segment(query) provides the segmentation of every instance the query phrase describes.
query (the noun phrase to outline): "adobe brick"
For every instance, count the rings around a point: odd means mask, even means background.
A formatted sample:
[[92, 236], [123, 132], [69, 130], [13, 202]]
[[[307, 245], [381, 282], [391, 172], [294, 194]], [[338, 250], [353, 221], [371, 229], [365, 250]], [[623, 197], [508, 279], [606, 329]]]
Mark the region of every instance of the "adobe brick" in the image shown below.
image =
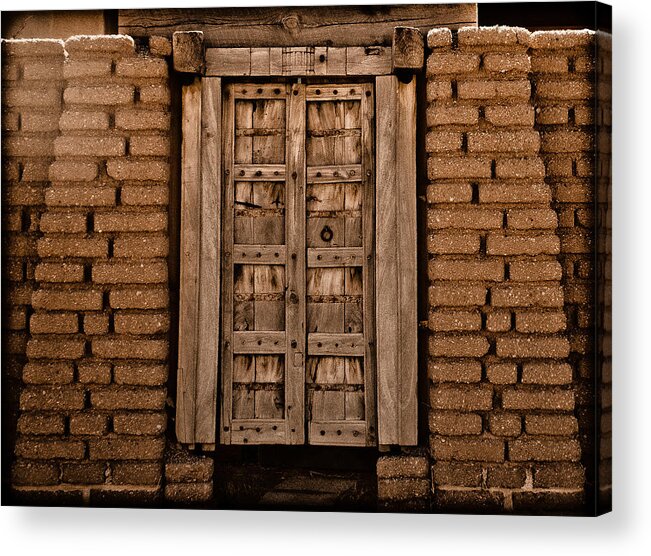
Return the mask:
[[54, 339], [37, 337], [29, 340], [27, 347], [27, 357], [35, 359], [76, 359], [83, 356], [85, 349], [85, 342], [82, 340], [63, 340], [59, 338]]
[[574, 106], [574, 120], [576, 125], [590, 125], [594, 123], [594, 107], [590, 105], [583, 106]]
[[523, 126], [527, 126], [532, 127], [534, 123], [534, 111], [533, 107], [526, 104], [512, 105], [504, 106], [498, 105], [485, 107], [485, 117], [486, 121], [496, 126], [508, 127]]
[[76, 136], [65, 135], [56, 138], [54, 144], [54, 152], [57, 157], [72, 156], [82, 156], [99, 157], [122, 156], [125, 154], [125, 139], [121, 137], [100, 136], [96, 137], [88, 136]]
[[140, 484], [157, 485], [162, 482], [162, 465], [159, 463], [141, 463], [115, 462], [111, 464], [111, 475], [113, 484], [117, 484], [121, 485], [128, 484]]
[[117, 237], [114, 241], [113, 253], [114, 257], [135, 257], [143, 259], [145, 258], [166, 257], [169, 252], [169, 243], [167, 237], [154, 235], [130, 235]]
[[22, 112], [20, 120], [22, 132], [45, 132], [58, 131], [59, 127], [58, 123], [59, 117], [57, 113], [47, 112], [48, 113], [38, 112]]
[[20, 127], [20, 116], [19, 112], [3, 111], [0, 122], [2, 131], [5, 132], [15, 132], [19, 131]]
[[487, 366], [487, 377], [490, 382], [494, 384], [513, 384], [517, 382], [517, 366], [513, 363], [492, 363]]
[[507, 224], [509, 228], [526, 230], [533, 229], [556, 228], [558, 223], [557, 215], [555, 211], [551, 209], [512, 209], [507, 211]]
[[84, 333], [88, 335], [105, 334], [108, 332], [109, 326], [109, 317], [105, 314], [88, 314], [84, 315], [83, 326]]
[[107, 112], [81, 111], [69, 110], [62, 113], [59, 120], [59, 128], [63, 131], [86, 130], [107, 130], [109, 127], [109, 115]]
[[557, 312], [520, 312], [516, 313], [516, 331], [526, 333], [553, 333], [565, 330], [566, 326], [566, 318], [564, 312], [561, 311]]
[[480, 385], [448, 384], [443, 384], [430, 387], [430, 407], [434, 409], [468, 411], [473, 411], [490, 410], [493, 406], [493, 390], [491, 386], [484, 384]]
[[479, 361], [471, 359], [459, 360], [454, 361], [446, 360], [430, 360], [428, 363], [428, 376], [431, 381], [436, 382], [459, 382], [466, 383], [479, 382], [482, 377], [482, 367]]
[[116, 159], [112, 159], [107, 162], [107, 173], [115, 179], [120, 180], [147, 181], [166, 181], [169, 177], [169, 166], [168, 162], [147, 160]]
[[486, 251], [490, 255], [500, 255], [504, 256], [515, 255], [525, 255], [558, 254], [560, 251], [560, 241], [557, 235], [551, 234], [527, 235], [504, 235], [496, 233], [488, 233]]
[[136, 206], [167, 205], [169, 200], [169, 192], [167, 187], [163, 186], [138, 186], [126, 185], [121, 188], [121, 201], [123, 205]]
[[164, 412], [148, 413], [140, 413], [130, 412], [128, 413], [119, 413], [114, 415], [113, 420], [113, 428], [115, 432], [119, 434], [142, 435], [155, 435], [164, 433], [166, 429], [167, 417]]
[[79, 35], [68, 38], [65, 42], [65, 48], [68, 54], [88, 54], [99, 55], [103, 54], [118, 55], [133, 55], [135, 52], [135, 42], [130, 36], [124, 35]]
[[35, 246], [34, 237], [17, 235], [14, 235], [9, 238], [6, 238], [3, 245], [4, 255], [10, 257], [29, 257], [35, 255]]
[[84, 412], [71, 415], [69, 420], [70, 434], [76, 436], [87, 436], [85, 435], [99, 436], [104, 435], [108, 429], [108, 416], [105, 414], [89, 412]]
[[501, 439], [487, 438], [474, 438], [466, 439], [450, 437], [443, 437], [437, 436], [431, 438], [430, 445], [433, 458], [438, 461], [465, 461], [498, 462], [504, 461], [504, 454], [505, 448], [504, 443]]
[[483, 286], [467, 285], [432, 285], [429, 289], [429, 301], [431, 306], [481, 306], [485, 304], [487, 288]]
[[593, 139], [591, 134], [583, 131], [577, 131], [560, 130], [552, 131], [542, 132], [541, 137], [542, 140], [541, 147], [542, 152], [565, 152], [588, 151], [592, 148]]
[[49, 169], [49, 177], [50, 181], [91, 181], [95, 179], [98, 171], [97, 164], [91, 162], [65, 161], [60, 160], [53, 163]]
[[432, 204], [437, 203], [469, 203], [472, 199], [473, 191], [470, 183], [436, 183], [427, 185], [427, 202]]
[[536, 123], [544, 125], [556, 125], [567, 124], [569, 120], [569, 115], [567, 106], [547, 106], [543, 107], [536, 108]]
[[[393, 501], [393, 502], [402, 501], [413, 503], [415, 499], [428, 497], [430, 489], [429, 481], [425, 479], [409, 478], [395, 478], [391, 479], [378, 479], [378, 498], [384, 502]], [[202, 483], [211, 485], [212, 487], [212, 483]]]
[[437, 486], [447, 485], [448, 486], [468, 486], [466, 487], [480, 486], [482, 481], [482, 468], [480, 464], [472, 463], [437, 462], [432, 465], [432, 483]]
[[168, 307], [169, 303], [169, 294], [167, 289], [158, 289], [151, 289], [142, 290], [134, 289], [127, 289], [111, 290], [109, 299], [111, 307], [117, 309], [163, 309]]
[[540, 149], [540, 140], [538, 132], [531, 130], [520, 130], [516, 131], [502, 131], [468, 132], [468, 148], [469, 152], [536, 152]]
[[158, 130], [165, 131], [169, 130], [170, 124], [170, 116], [169, 112], [158, 110], [148, 110], [128, 108], [129, 109], [120, 109], [116, 111], [115, 118], [115, 126], [117, 129], [138, 131], [136, 130]]
[[510, 311], [499, 311], [495, 310], [486, 315], [486, 330], [494, 332], [504, 332], [510, 330], [512, 322]]
[[[167, 483], [164, 490], [165, 500], [186, 504], [196, 504], [202, 502], [207, 502], [212, 499], [213, 493], [213, 482], [206, 482], [204, 483]], [[420, 481], [417, 479], [412, 479], [412, 481]]]
[[82, 290], [61, 291], [48, 289], [35, 291], [32, 297], [32, 304], [35, 309], [56, 310], [102, 310], [102, 291]]
[[479, 69], [480, 58], [478, 54], [470, 53], [447, 52], [443, 53], [436, 52], [429, 55], [427, 59], [427, 76], [435, 76], [443, 74], [459, 74], [475, 72]]
[[501, 357], [515, 357], [522, 358], [526, 357], [547, 358], [564, 358], [569, 356], [570, 348], [569, 343], [567, 339], [550, 336], [529, 336], [525, 337], [505, 338], [498, 338], [497, 343], [497, 355]]
[[534, 49], [565, 49], [589, 46], [594, 43], [595, 32], [588, 30], [555, 30], [551, 31], [537, 31], [531, 34], [531, 47]]
[[99, 484], [104, 483], [106, 467], [104, 463], [64, 463], [62, 466], [62, 482], [72, 484]]
[[594, 96], [594, 88], [593, 84], [586, 80], [578, 81], [572, 81], [562, 80], [557, 81], [545, 80], [539, 80], [536, 84], [536, 95], [539, 100], [578, 100], [589, 99]]
[[114, 324], [115, 332], [119, 334], [154, 334], [167, 332], [169, 329], [169, 315], [165, 313], [124, 313], [120, 312], [114, 315]]
[[573, 166], [573, 161], [571, 156], [548, 155], [545, 161], [548, 177], [563, 177], [565, 178], [572, 177], [574, 173]]
[[11, 481], [13, 485], [26, 485], [30, 486], [53, 485], [58, 484], [59, 480], [59, 466], [55, 463], [49, 463], [26, 461], [18, 461], [13, 465], [12, 472]]
[[429, 319], [429, 329], [436, 332], [441, 331], [461, 331], [480, 330], [482, 323], [481, 314], [477, 311], [431, 311]]
[[526, 478], [526, 473], [524, 468], [520, 467], [501, 465], [491, 465], [487, 467], [487, 488], [509, 488], [514, 489], [521, 488], [524, 486]]
[[461, 27], [458, 31], [458, 43], [460, 47], [475, 46], [503, 46], [521, 44], [519, 45], [528, 46], [531, 32], [523, 28], [507, 26], [483, 26], [481, 27]]
[[35, 411], [57, 411], [76, 410], [83, 409], [85, 402], [85, 395], [84, 391], [76, 388], [64, 386], [31, 386], [23, 389], [20, 395], [20, 409], [24, 411], [34, 410]]
[[95, 59], [68, 59], [63, 67], [63, 72], [65, 79], [70, 80], [92, 77], [110, 77], [112, 64], [110, 59], [105, 59], [97, 58]]
[[429, 351], [431, 356], [456, 357], [479, 357], [485, 355], [488, 351], [490, 346], [485, 337], [476, 335], [459, 336], [451, 335], [442, 335], [431, 336], [429, 342]]
[[19, 285], [12, 285], [6, 289], [6, 303], [9, 305], [29, 305], [33, 295], [34, 287], [30, 284], [21, 284]]
[[26, 384], [67, 384], [72, 382], [74, 377], [74, 369], [71, 363], [59, 361], [57, 362], [38, 362], [30, 361], [23, 368], [22, 376], [23, 380]]
[[129, 154], [135, 156], [169, 156], [170, 150], [169, 138], [167, 137], [155, 135], [144, 135], [142, 136], [133, 136], [130, 138], [129, 149]]
[[535, 488], [584, 488], [585, 474], [583, 467], [579, 464], [563, 463], [550, 463], [548, 464], [538, 464], [533, 467], [533, 484]]
[[163, 78], [167, 77], [167, 64], [165, 60], [157, 58], [151, 58], [137, 57], [135, 58], [124, 58], [118, 61], [115, 70], [115, 74], [120, 77], [139, 78]]
[[561, 203], [591, 203], [593, 196], [593, 186], [588, 182], [577, 182], [573, 183], [560, 183], [554, 185], [553, 193], [554, 201]]
[[478, 234], [446, 232], [435, 232], [428, 235], [428, 252], [434, 254], [468, 254], [479, 253], [480, 245], [480, 238]]
[[113, 84], [109, 85], [93, 86], [88, 85], [67, 87], [64, 91], [64, 103], [71, 105], [100, 105], [109, 106], [131, 104], [134, 98], [134, 87], [130, 85], [124, 85]]
[[458, 98], [462, 100], [475, 100], [504, 99], [508, 98], [526, 100], [530, 99], [531, 91], [530, 81], [526, 80], [493, 81], [489, 80], [474, 81], [469, 80], [467, 81], [460, 81], [457, 88]]
[[23, 65], [23, 72], [22, 76], [25, 81], [32, 81], [61, 80], [63, 76], [63, 59], [47, 58], [41, 60], [27, 59]]
[[27, 315], [25, 307], [11, 307], [6, 309], [6, 325], [9, 330], [22, 330], [26, 329], [27, 325]]
[[563, 54], [541, 54], [538, 52], [534, 52], [531, 57], [531, 70], [535, 73], [564, 73], [568, 72], [568, 57]]
[[165, 404], [166, 394], [165, 390], [161, 388], [152, 389], [138, 388], [114, 387], [95, 390], [91, 392], [91, 404], [93, 408], [101, 410], [117, 410], [121, 409], [140, 410], [150, 410], [163, 409]]
[[169, 87], [165, 84], [153, 84], [149, 85], [144, 85], [140, 87], [140, 101], [143, 103], [147, 103], [169, 105], [171, 100]]
[[527, 415], [525, 419], [525, 428], [527, 433], [532, 435], [571, 436], [578, 432], [578, 423], [576, 417], [569, 415]]
[[33, 334], [59, 334], [76, 333], [78, 330], [78, 318], [76, 313], [45, 313], [35, 312], [30, 319], [30, 332]]
[[49, 211], [41, 215], [40, 222], [40, 231], [46, 233], [82, 233], [86, 231], [86, 214], [80, 213], [57, 213]]
[[514, 261], [509, 264], [509, 275], [511, 280], [516, 281], [548, 281], [552, 280], [557, 281], [561, 279], [562, 275], [562, 269], [560, 264], [556, 261]]
[[2, 52], [5, 61], [11, 57], [46, 56], [59, 57], [63, 60], [64, 52], [63, 41], [58, 39], [6, 39], [2, 41]]
[[529, 56], [525, 53], [488, 53], [483, 55], [483, 67], [486, 71], [490, 72], [503, 74], [508, 73], [525, 73], [529, 72], [531, 68], [531, 64]]
[[[378, 459], [377, 464], [377, 476], [381, 479], [406, 477], [413, 478], [427, 478], [430, 472], [429, 460], [425, 457], [413, 456], [383, 456]], [[180, 482], [176, 470], [170, 473], [172, 466], [180, 466], [188, 464], [167, 464], [166, 479], [175, 482]], [[196, 480], [205, 481], [203, 482], [212, 480], [212, 475], [213, 465], [209, 465], [209, 473], [204, 473]], [[192, 464], [193, 470], [196, 464]]]
[[520, 435], [522, 427], [521, 418], [519, 415], [510, 413], [494, 413], [489, 416], [489, 424], [490, 432], [496, 436], [513, 437]]
[[38, 86], [33, 88], [29, 87], [8, 87], [3, 90], [4, 97], [3, 100], [3, 105], [7, 107], [32, 107], [56, 109], [60, 106], [61, 97], [59, 88]]
[[452, 46], [452, 35], [450, 29], [446, 28], [433, 28], [428, 31], [427, 36], [427, 46], [430, 48], [436, 48], [448, 46]]
[[88, 360], [84, 360], [77, 363], [77, 381], [83, 384], [109, 384], [111, 381], [111, 364], [107, 362]]
[[5, 134], [2, 139], [2, 147], [4, 157], [51, 157], [54, 153], [54, 144], [51, 138], [37, 135], [15, 135]]
[[509, 442], [509, 457], [511, 461], [579, 461], [581, 454], [581, 450], [578, 441], [574, 440], [564, 440], [558, 439], [550, 440], [535, 438], [522, 438]]
[[431, 131], [427, 133], [425, 144], [426, 151], [431, 152], [460, 151], [462, 144], [462, 135], [460, 132], [438, 131]]
[[477, 107], [467, 106], [458, 106], [430, 105], [427, 109], [427, 127], [454, 125], [472, 126], [478, 124], [479, 112]]
[[90, 460], [160, 460], [163, 456], [166, 441], [162, 438], [147, 438], [127, 436], [111, 436], [88, 440]]
[[579, 514], [584, 506], [584, 492], [580, 491], [569, 492], [565, 491], [521, 491], [514, 492], [512, 498], [514, 511], [521, 513], [536, 514], [541, 512], [541, 508], [545, 508], [545, 513], [560, 514]]
[[445, 412], [435, 411], [429, 413], [429, 428], [431, 433], [448, 436], [463, 435], [478, 435], [482, 433], [482, 419], [479, 414], [471, 413]]
[[167, 379], [168, 374], [166, 365], [125, 363], [117, 363], [114, 368], [114, 380], [116, 384], [132, 385], [155, 386], [164, 385]]
[[505, 389], [502, 393], [502, 405], [504, 409], [525, 410], [534, 410], [539, 409], [546, 410], [569, 411], [573, 410], [575, 405], [573, 392], [568, 390], [554, 389], [537, 390], [523, 389]]
[[125, 212], [120, 213], [112, 213], [96, 214], [94, 222], [95, 231], [100, 232], [146, 232], [167, 231], [167, 213], [163, 212], [135, 213]]
[[450, 81], [436, 81], [431, 78], [427, 80], [426, 91], [428, 101], [444, 100], [452, 98], [452, 89]]
[[460, 276], [467, 280], [478, 280], [501, 281], [504, 277], [504, 266], [501, 260], [470, 261], [466, 260], [434, 259], [428, 263], [428, 275], [431, 280], [458, 280]]
[[71, 237], [64, 238], [58, 237], [55, 238], [49, 237], [38, 239], [37, 247], [39, 256], [44, 257], [106, 257], [108, 254], [108, 240], [104, 238], [93, 238]]
[[510, 158], [498, 159], [496, 162], [496, 177], [502, 179], [545, 178], [545, 166], [540, 158]]
[[430, 209], [428, 212], [428, 229], [456, 228], [473, 229], [498, 229], [502, 227], [503, 219], [503, 214], [501, 210], [495, 209], [488, 210], [484, 209]]
[[523, 364], [522, 381], [525, 384], [568, 384], [572, 382], [572, 367], [567, 363], [545, 362], [528, 362]]
[[120, 263], [97, 263], [93, 265], [92, 274], [92, 280], [96, 283], [106, 284], [129, 283], [167, 283], [167, 266], [166, 262], [158, 261], [146, 261], [148, 262]]
[[38, 182], [47, 181], [49, 178], [48, 174], [49, 166], [49, 161], [42, 161], [30, 161], [23, 164], [23, 168], [21, 181], [26, 182]]
[[80, 460], [84, 458], [85, 454], [85, 443], [80, 441], [48, 440], [30, 440], [22, 438], [18, 438], [16, 442], [15, 452], [18, 457], [22, 457], [28, 459], [53, 460], [53, 459]]
[[64, 434], [65, 428], [65, 420], [63, 415], [50, 414], [44, 413], [33, 413], [23, 413], [19, 416], [17, 424], [17, 429], [19, 433], [27, 435], [60, 435]]
[[92, 351], [94, 356], [103, 358], [134, 359], [158, 359], [162, 360], [166, 359], [169, 350], [167, 340], [138, 339], [134, 339], [127, 337], [116, 336], [114, 337], [100, 337], [92, 339]]
[[547, 202], [551, 200], [551, 194], [550, 187], [544, 183], [501, 183], [483, 183], [479, 185], [479, 197], [480, 203], [528, 203]]

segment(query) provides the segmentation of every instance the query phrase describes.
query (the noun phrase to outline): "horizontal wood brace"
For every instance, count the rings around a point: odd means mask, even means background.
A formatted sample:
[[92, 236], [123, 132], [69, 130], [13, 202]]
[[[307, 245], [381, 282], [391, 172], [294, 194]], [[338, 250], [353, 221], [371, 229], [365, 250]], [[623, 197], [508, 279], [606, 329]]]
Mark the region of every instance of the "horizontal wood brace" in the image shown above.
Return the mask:
[[283, 420], [262, 419], [258, 420], [253, 419], [239, 420], [234, 419], [231, 424], [231, 442], [234, 444], [269, 444], [284, 443], [286, 435], [286, 422]]
[[235, 164], [233, 167], [233, 177], [235, 181], [285, 181], [285, 164]]
[[362, 247], [351, 247], [347, 248], [308, 248], [307, 253], [307, 263], [308, 267], [350, 267], [363, 266], [364, 260], [364, 253]]
[[285, 301], [285, 292], [279, 293], [233, 293], [233, 300], [238, 302], [257, 301]]
[[364, 392], [364, 384], [327, 384], [307, 383], [308, 390], [315, 392], [321, 392], [325, 391], [332, 392]]
[[285, 257], [286, 249], [285, 245], [262, 246], [260, 245], [233, 245], [233, 262], [243, 264], [285, 264]]
[[340, 165], [336, 166], [307, 166], [307, 183], [329, 183], [352, 182], [358, 182], [363, 180], [361, 165]]
[[233, 353], [238, 354], [267, 354], [284, 353], [286, 350], [286, 335], [284, 331], [280, 332], [243, 331], [233, 332]]
[[363, 87], [358, 84], [339, 84], [337, 85], [310, 85], [306, 87], [306, 100], [309, 102], [319, 101], [344, 100], [361, 100], [363, 93]]
[[321, 218], [340, 218], [344, 217], [353, 218], [362, 218], [362, 210], [327, 210], [329, 211], [321, 210], [308, 210], [307, 213], [307, 219], [314, 218], [312, 219]]
[[285, 128], [238, 128], [235, 132], [236, 136], [244, 137], [267, 136], [285, 136]]
[[363, 356], [365, 348], [364, 334], [338, 334], [316, 333], [310, 333], [308, 336], [308, 355], [315, 355], [350, 356]]
[[363, 300], [363, 295], [308, 295], [306, 300], [310, 303], [357, 303], [361, 304]]
[[235, 99], [245, 99], [249, 100], [262, 99], [270, 99], [285, 100], [285, 96], [289, 94], [289, 90], [285, 84], [269, 84], [247, 83], [237, 83], [232, 85], [232, 94]]
[[366, 445], [366, 437], [367, 429], [365, 421], [322, 421], [324, 422], [312, 421], [309, 426], [309, 444], [316, 444], [334, 445], [351, 446], [362, 446]]
[[361, 137], [361, 128], [354, 128], [352, 129], [335, 129], [307, 130], [307, 137]]
[[[269, 217], [281, 217], [285, 215], [285, 209], [283, 208], [274, 209], [264, 208], [255, 208], [240, 208], [235, 210], [235, 216], [240, 217], [258, 218]], [[236, 206], [239, 205], [246, 204], [244, 203], [236, 201]], [[247, 203], [247, 205], [251, 203]]]
[[233, 389], [241, 391], [279, 391], [284, 389], [284, 382], [275, 382], [277, 383], [268, 382], [264, 383], [260, 382], [251, 383], [233, 382]]

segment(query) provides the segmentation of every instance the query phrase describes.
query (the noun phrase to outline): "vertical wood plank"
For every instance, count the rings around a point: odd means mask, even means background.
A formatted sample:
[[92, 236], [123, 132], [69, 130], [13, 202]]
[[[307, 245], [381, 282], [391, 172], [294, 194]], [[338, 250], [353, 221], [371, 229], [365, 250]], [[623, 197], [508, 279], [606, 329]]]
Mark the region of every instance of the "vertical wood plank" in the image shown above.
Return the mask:
[[183, 286], [180, 291], [179, 308], [179, 337], [177, 395], [177, 410], [176, 431], [178, 440], [183, 443], [195, 443], [195, 428], [197, 375], [199, 288], [200, 207], [201, 167], [198, 162], [201, 155], [201, 80], [197, 77], [192, 84], [184, 86], [182, 92], [182, 129], [181, 228], [180, 282]]
[[223, 149], [224, 171], [223, 196], [225, 209], [222, 213], [222, 239], [223, 261], [222, 284], [222, 383], [220, 437], [223, 444], [231, 444], [231, 433], [233, 394], [233, 314], [234, 272], [232, 255], [233, 251], [233, 223], [234, 189], [233, 170], [234, 148], [234, 101], [233, 88], [230, 84], [224, 91], [222, 107]]
[[202, 138], [201, 136], [200, 229], [199, 271], [198, 296], [199, 303], [197, 324], [198, 334], [195, 443], [215, 443], [217, 403], [219, 335], [219, 300], [220, 264], [221, 176], [220, 168], [221, 158], [221, 78], [204, 78], [202, 83], [201, 116]]
[[398, 335], [400, 348], [399, 355], [400, 382], [399, 387], [399, 405], [400, 409], [398, 431], [400, 445], [417, 445], [417, 439], [417, 306], [416, 175], [416, 78], [415, 74], [409, 83], [399, 82], [397, 90], [397, 121], [401, 123], [396, 128], [396, 179], [397, 205], [397, 243], [399, 312], [397, 322]]
[[287, 266], [286, 325], [287, 329], [286, 386], [286, 407], [287, 438], [290, 444], [304, 444], [305, 375], [304, 368], [306, 334], [305, 319], [306, 280], [305, 273], [305, 138], [306, 132], [305, 109], [305, 86], [300, 83], [291, 84], [287, 104], [286, 175], [286, 218]]

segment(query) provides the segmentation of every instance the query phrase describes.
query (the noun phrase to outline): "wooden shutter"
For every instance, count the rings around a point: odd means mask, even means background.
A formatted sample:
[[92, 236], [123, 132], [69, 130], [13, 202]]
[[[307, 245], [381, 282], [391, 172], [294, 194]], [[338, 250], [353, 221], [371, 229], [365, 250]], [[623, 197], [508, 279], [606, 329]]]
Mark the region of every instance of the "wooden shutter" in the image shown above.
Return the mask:
[[377, 275], [376, 288], [377, 310], [377, 344], [378, 432], [380, 445], [417, 445], [417, 280], [416, 257], [417, 242], [416, 231], [416, 76], [408, 83], [403, 83], [394, 76], [378, 76], [376, 80], [377, 112], [377, 191], [376, 195], [377, 219]]
[[178, 441], [190, 444], [200, 443], [215, 444], [218, 373], [220, 246], [220, 218], [221, 196], [220, 164], [221, 154], [221, 78], [197, 78], [192, 84], [182, 87], [182, 175], [179, 328], [176, 429]]

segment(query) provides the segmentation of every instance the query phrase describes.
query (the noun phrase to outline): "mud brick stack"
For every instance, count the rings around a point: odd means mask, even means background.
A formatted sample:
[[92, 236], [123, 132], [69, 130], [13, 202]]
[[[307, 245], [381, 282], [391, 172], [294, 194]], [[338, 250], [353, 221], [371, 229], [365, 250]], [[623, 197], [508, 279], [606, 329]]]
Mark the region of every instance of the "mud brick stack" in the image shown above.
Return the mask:
[[[21, 89], [8, 88], [8, 104], [13, 106], [30, 99], [36, 110], [21, 114], [20, 134], [8, 142], [9, 154], [16, 157], [24, 179], [26, 174], [45, 182], [46, 187], [30, 189], [41, 218], [29, 220], [27, 209], [22, 210], [21, 230], [33, 226], [35, 235], [26, 237], [22, 248], [34, 247], [37, 260], [28, 284], [33, 288], [28, 322], [27, 363], [24, 367], [13, 482], [23, 498], [43, 499], [45, 491], [75, 503], [112, 504], [127, 500], [130, 504], [155, 503], [160, 496], [167, 417], [165, 413], [169, 324], [167, 208], [168, 203], [170, 102], [167, 61], [135, 46], [133, 39], [125, 36], [76, 37], [60, 42], [7, 41], [5, 48], [26, 53], [40, 45], [50, 57], [39, 56], [39, 69], [26, 58], [17, 76], [22, 78]], [[27, 201], [28, 186], [20, 185], [23, 198]], [[36, 79], [34, 91], [28, 90], [28, 79]], [[29, 291], [23, 292], [23, 304], [29, 304]]]
[[429, 460], [426, 453], [420, 453], [416, 449], [412, 454], [386, 455], [379, 458], [377, 464], [378, 488], [378, 508], [382, 511], [428, 511], [430, 503], [430, 469]]
[[[554, 111], [547, 104], [539, 110], [534, 101], [553, 91], [572, 91], [585, 103], [590, 86], [584, 73], [570, 85], [554, 84], [532, 90], [532, 65], [546, 37], [557, 41], [557, 34], [531, 33], [521, 28], [462, 28], [454, 38], [448, 30], [432, 30], [428, 37], [427, 83], [428, 219], [430, 330], [429, 355], [431, 451], [435, 510], [529, 512], [544, 507], [548, 511], [581, 511], [584, 476], [579, 438], [576, 381], [581, 370], [569, 352], [585, 353], [585, 336], [568, 335], [568, 318], [574, 316], [571, 307], [565, 308], [566, 284], [566, 253], [571, 243], [582, 253], [587, 247], [580, 232], [566, 234], [564, 215], [556, 210], [559, 188], [546, 174], [550, 161], [589, 148], [589, 133], [565, 129], [555, 137], [539, 130], [540, 114]], [[586, 192], [586, 186], [570, 173], [569, 190]], [[587, 173], [590, 163], [582, 158], [568, 168]], [[576, 59], [574, 67], [588, 72], [589, 57]], [[592, 34], [576, 32], [574, 40], [587, 44]], [[574, 114], [587, 119], [588, 115], [575, 108]]]
[[178, 504], [195, 506], [209, 504], [213, 494], [213, 485], [214, 463], [212, 458], [204, 455], [191, 454], [183, 450], [170, 450], [166, 456], [165, 471], [166, 484], [164, 493], [166, 501], [172, 505]]

